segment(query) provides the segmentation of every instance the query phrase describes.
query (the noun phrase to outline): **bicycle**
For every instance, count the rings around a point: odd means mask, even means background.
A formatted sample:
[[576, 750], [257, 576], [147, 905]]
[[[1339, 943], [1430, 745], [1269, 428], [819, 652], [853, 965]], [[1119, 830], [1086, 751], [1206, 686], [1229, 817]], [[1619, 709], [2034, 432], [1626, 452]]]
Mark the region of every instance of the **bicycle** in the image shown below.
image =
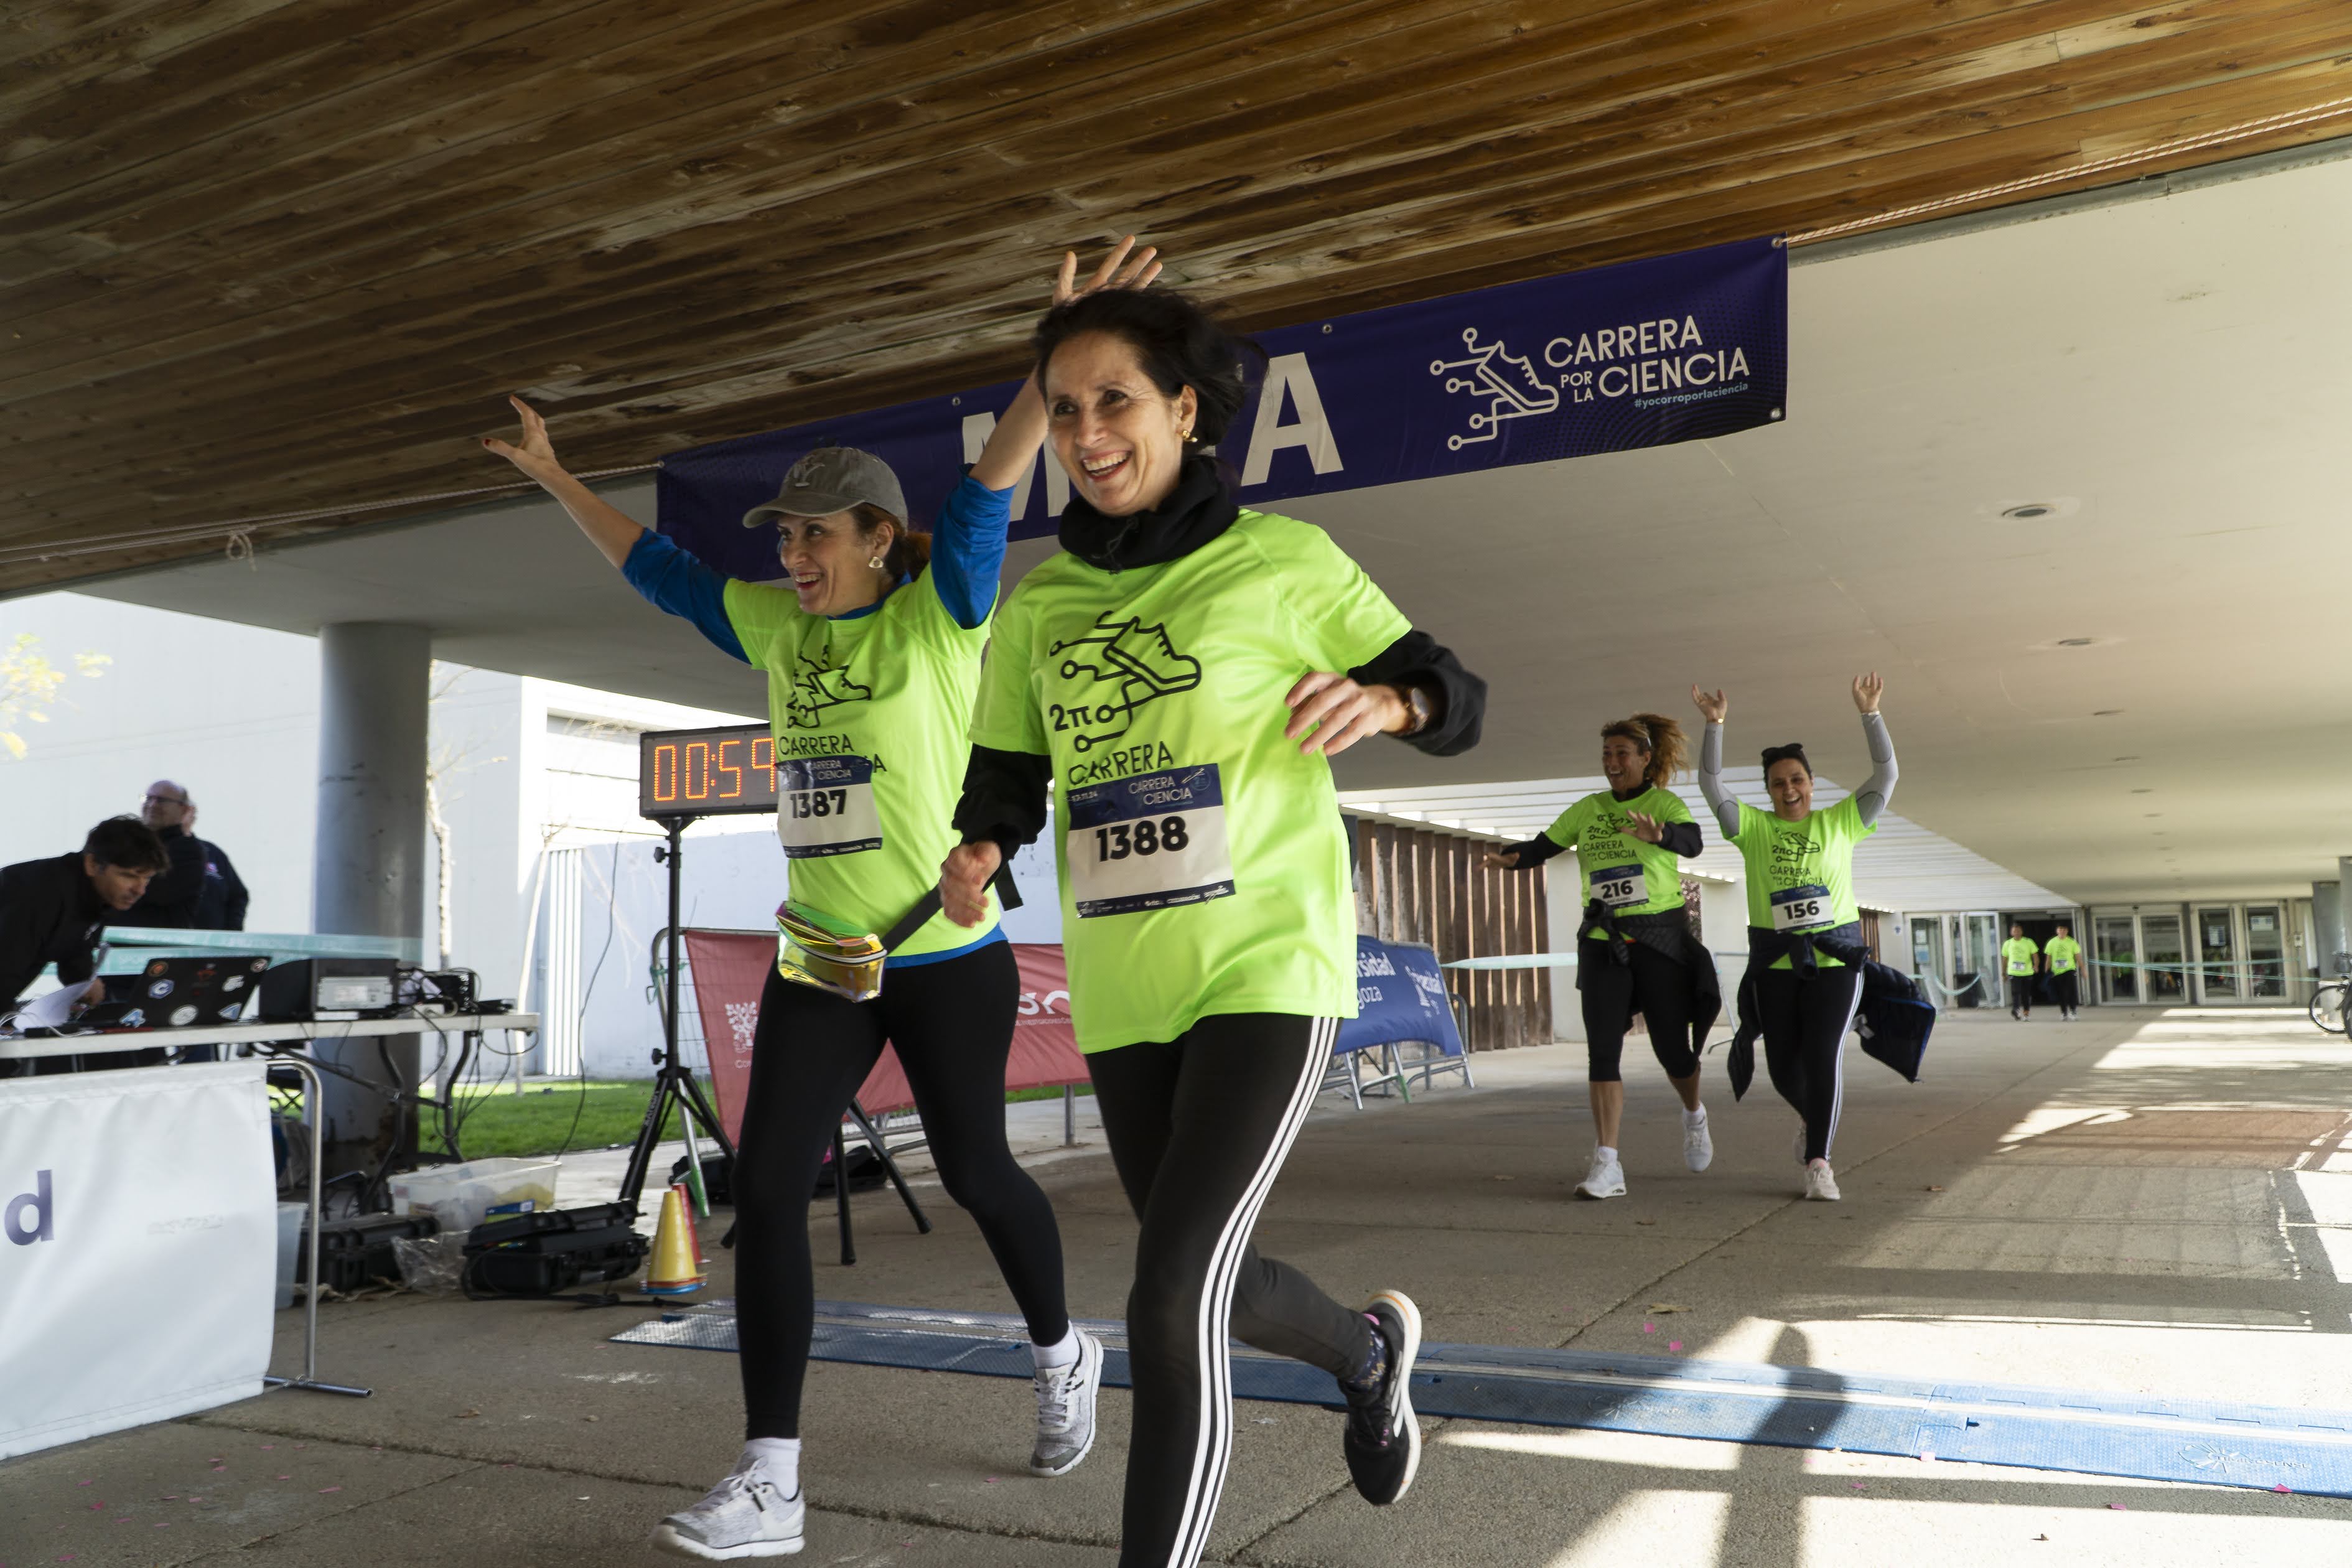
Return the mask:
[[2347, 1032], [2347, 1008], [2352, 1008], [2352, 966], [2346, 965], [2345, 955], [2338, 955], [2339, 973], [2336, 980], [2317, 987], [2308, 1007], [2308, 1013], [2314, 1024], [2325, 1032], [2341, 1035]]

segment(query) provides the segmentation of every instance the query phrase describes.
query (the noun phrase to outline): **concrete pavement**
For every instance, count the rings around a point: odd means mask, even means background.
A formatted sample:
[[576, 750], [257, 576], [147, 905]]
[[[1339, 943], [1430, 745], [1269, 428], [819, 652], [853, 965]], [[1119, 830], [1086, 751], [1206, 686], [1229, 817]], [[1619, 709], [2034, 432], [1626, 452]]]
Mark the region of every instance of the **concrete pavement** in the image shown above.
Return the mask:
[[[1788, 1113], [1761, 1082], [1736, 1107], [1709, 1063], [1717, 1163], [1702, 1176], [1683, 1170], [1670, 1091], [1648, 1061], [1631, 1065], [1623, 1150], [1632, 1192], [1604, 1205], [1572, 1198], [1590, 1143], [1578, 1047], [1481, 1057], [1480, 1085], [1356, 1112], [1334, 1098], [1307, 1127], [1260, 1226], [1259, 1241], [1347, 1300], [1399, 1285], [1419, 1299], [1433, 1338], [1776, 1362], [1843, 1370], [2292, 1405], [2352, 1406], [2352, 1049], [2284, 1011], [2093, 1012], [2073, 1025], [1955, 1012], [1940, 1026], [1926, 1082], [1912, 1087], [1850, 1048], [1838, 1205], [1799, 1204]], [[377, 1387], [367, 1402], [282, 1394], [0, 1465], [0, 1563], [645, 1564], [644, 1531], [725, 1470], [739, 1443], [735, 1358], [608, 1343], [643, 1311], [393, 1297], [324, 1309], [321, 1373]], [[1307, 1407], [1245, 1403], [1211, 1559], [1256, 1568], [1407, 1564], [1863, 1565], [1935, 1558], [2151, 1565], [2352, 1559], [2352, 1501], [2031, 1470], [1463, 1421], [1432, 1424], [1421, 1482], [1402, 1504], [1376, 1512], [1353, 1497], [1339, 1456], [1339, 1417]], [[1079, 1472], [1050, 1482], [1024, 1474], [1029, 1389], [1011, 1380], [817, 1363], [807, 1394], [810, 1563], [881, 1564], [1111, 1564], [1129, 1401], [1106, 1394], [1102, 1443]], [[929, 1187], [936, 1233], [919, 1238], [887, 1191], [858, 1195], [860, 1264], [835, 1265], [829, 1208], [813, 1215], [821, 1295], [1006, 1311], [1011, 1303], [975, 1231]], [[1074, 1312], [1121, 1315], [1134, 1230], [1092, 1131], [1038, 1167], [1063, 1223]], [[1059, 1104], [1023, 1112], [1051, 1124], [1028, 1142], [1059, 1143]], [[280, 1366], [293, 1360], [299, 1313], [280, 1314]], [[715, 1254], [710, 1295], [732, 1292], [726, 1255]]]

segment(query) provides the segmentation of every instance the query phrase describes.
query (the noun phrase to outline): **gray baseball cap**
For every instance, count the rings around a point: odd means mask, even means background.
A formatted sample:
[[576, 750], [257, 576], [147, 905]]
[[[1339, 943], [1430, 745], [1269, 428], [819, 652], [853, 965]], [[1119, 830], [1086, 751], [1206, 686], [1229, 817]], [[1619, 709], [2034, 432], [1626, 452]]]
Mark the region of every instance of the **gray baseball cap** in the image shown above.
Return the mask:
[[798, 460], [786, 474], [777, 498], [745, 513], [742, 522], [748, 528], [762, 526], [774, 517], [817, 517], [847, 510], [858, 504], [874, 504], [904, 524], [908, 511], [900, 483], [888, 464], [871, 453], [846, 447], [830, 446], [814, 448]]

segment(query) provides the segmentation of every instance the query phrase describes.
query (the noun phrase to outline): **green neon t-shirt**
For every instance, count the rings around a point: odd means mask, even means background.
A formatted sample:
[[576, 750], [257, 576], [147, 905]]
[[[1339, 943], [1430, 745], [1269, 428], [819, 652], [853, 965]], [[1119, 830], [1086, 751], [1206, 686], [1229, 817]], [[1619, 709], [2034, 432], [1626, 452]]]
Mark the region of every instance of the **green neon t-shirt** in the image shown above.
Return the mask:
[[[969, 757], [965, 734], [988, 631], [958, 626], [926, 574], [895, 590], [868, 614], [835, 620], [803, 612], [790, 587], [730, 580], [725, 587], [725, 611], [750, 662], [766, 671], [778, 772], [777, 832], [790, 858], [791, 897], [878, 933], [895, 925], [938, 880], [940, 865], [959, 839], [950, 823]], [[983, 926], [967, 930], [936, 915], [895, 952], [907, 957], [970, 945], [995, 928], [993, 900]]]
[[[1573, 803], [1543, 834], [1550, 842], [1577, 852], [1586, 906], [1597, 898], [1622, 915], [1654, 914], [1680, 910], [1685, 905], [1677, 856], [1670, 849], [1641, 840], [1633, 834], [1630, 813], [1639, 811], [1666, 825], [1693, 821], [1685, 804], [1671, 791], [1654, 786], [1639, 796], [1621, 803], [1610, 791], [1596, 792]], [[1593, 926], [1583, 934], [1597, 934], [1601, 928]]]
[[[1772, 813], [1738, 802], [1739, 830], [1731, 840], [1744, 857], [1749, 923], [1756, 928], [1790, 931], [1821, 931], [1860, 921], [1851, 877], [1854, 845], [1875, 833], [1875, 824], [1864, 824], [1855, 797], [1850, 795], [1826, 810], [1812, 812], [1803, 822], [1789, 823]], [[1841, 962], [1817, 952], [1816, 963], [1834, 967]], [[1784, 955], [1770, 967], [1791, 968], [1791, 961]]]
[[1253, 1012], [1343, 1017], [1356, 1015], [1355, 916], [1346, 839], [1328, 762], [1284, 738], [1286, 692], [1309, 670], [1345, 670], [1369, 662], [1411, 628], [1384, 594], [1318, 527], [1245, 510], [1226, 531], [1182, 558], [1111, 573], [1060, 553], [1034, 569], [1000, 608], [971, 734], [975, 744], [1050, 757], [1072, 1018], [1082, 1052], [1174, 1038], [1204, 1016]]
[[2005, 940], [2000, 947], [2010, 976], [2029, 976], [2035, 973], [2035, 959], [2041, 948], [2030, 938], [2020, 936]]
[[2043, 949], [2048, 958], [2050, 970], [2054, 973], [2070, 973], [2076, 968], [2080, 960], [2081, 947], [2077, 940], [2065, 936], [2053, 936]]

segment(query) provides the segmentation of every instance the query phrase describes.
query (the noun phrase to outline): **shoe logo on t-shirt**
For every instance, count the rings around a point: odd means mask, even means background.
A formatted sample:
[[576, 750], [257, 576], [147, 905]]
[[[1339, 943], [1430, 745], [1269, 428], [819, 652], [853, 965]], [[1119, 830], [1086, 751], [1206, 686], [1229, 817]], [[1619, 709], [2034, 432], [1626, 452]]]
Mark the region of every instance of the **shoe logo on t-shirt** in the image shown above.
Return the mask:
[[793, 681], [792, 695], [787, 703], [787, 717], [791, 728], [816, 728], [825, 709], [870, 700], [873, 690], [848, 679], [845, 669], [832, 668], [818, 658], [803, 655]]
[[1092, 684], [1077, 691], [1076, 702], [1051, 704], [1049, 716], [1056, 732], [1073, 732], [1072, 748], [1080, 752], [1118, 742], [1129, 732], [1137, 711], [1155, 700], [1193, 690], [1202, 683], [1200, 660], [1173, 650], [1164, 624], [1143, 625], [1136, 616], [1113, 622], [1106, 611], [1094, 623], [1099, 634], [1052, 643], [1049, 653], [1065, 656], [1058, 669], [1065, 680], [1087, 679]]

